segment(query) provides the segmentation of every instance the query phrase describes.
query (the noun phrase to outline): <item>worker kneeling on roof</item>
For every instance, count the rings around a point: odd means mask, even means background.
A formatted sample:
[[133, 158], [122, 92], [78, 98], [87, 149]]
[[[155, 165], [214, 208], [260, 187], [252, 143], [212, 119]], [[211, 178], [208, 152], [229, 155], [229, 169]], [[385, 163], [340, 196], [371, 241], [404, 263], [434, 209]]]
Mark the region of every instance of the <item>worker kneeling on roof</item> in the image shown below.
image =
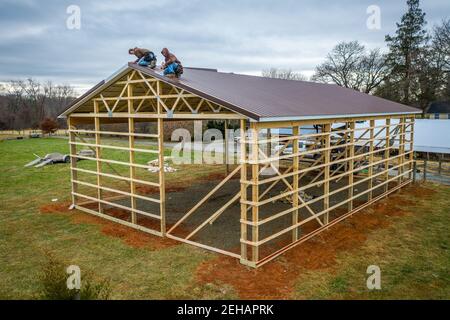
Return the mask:
[[179, 61], [175, 55], [170, 52], [167, 48], [163, 48], [161, 52], [165, 59], [165, 61], [160, 68], [164, 69], [164, 75], [169, 76], [176, 76], [178, 79], [183, 72], [183, 68], [180, 61]]
[[136, 48], [133, 48], [129, 49], [129, 54], [134, 55], [137, 57], [135, 63], [142, 66], [147, 66], [153, 69], [156, 65], [157, 60], [155, 54], [151, 51], [147, 49], [135, 47]]

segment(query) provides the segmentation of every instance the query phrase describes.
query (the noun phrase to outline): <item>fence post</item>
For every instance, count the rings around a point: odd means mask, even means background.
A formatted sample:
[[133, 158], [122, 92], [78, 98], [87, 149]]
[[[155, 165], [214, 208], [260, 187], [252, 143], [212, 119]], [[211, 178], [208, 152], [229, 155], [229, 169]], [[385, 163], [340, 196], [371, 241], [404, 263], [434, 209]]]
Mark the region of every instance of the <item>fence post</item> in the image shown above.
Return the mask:
[[426, 181], [427, 169], [428, 154], [427, 152], [427, 156], [424, 161], [424, 166], [423, 179], [424, 183]]
[[413, 162], [413, 177], [412, 175], [413, 179], [413, 183], [417, 182], [416, 181], [416, 170], [417, 164], [415, 160]]

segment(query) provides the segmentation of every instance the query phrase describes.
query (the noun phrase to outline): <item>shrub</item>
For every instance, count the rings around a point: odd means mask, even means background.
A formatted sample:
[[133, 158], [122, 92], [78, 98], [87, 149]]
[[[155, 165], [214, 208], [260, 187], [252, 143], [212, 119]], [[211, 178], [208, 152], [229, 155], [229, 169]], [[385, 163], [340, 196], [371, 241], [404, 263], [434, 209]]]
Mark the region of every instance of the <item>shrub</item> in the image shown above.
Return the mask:
[[93, 280], [91, 273], [81, 272], [81, 289], [67, 289], [67, 279], [69, 275], [65, 272], [68, 265], [56, 259], [53, 255], [47, 254], [47, 260], [42, 269], [42, 273], [40, 277], [41, 287], [39, 294], [39, 299], [50, 300], [74, 300], [78, 299], [83, 300], [108, 300], [111, 292], [110, 284], [108, 280], [104, 280], [97, 282]]
[[56, 132], [58, 128], [58, 124], [54, 119], [50, 118], [45, 118], [40, 124], [39, 126], [42, 131], [44, 134], [48, 134]]

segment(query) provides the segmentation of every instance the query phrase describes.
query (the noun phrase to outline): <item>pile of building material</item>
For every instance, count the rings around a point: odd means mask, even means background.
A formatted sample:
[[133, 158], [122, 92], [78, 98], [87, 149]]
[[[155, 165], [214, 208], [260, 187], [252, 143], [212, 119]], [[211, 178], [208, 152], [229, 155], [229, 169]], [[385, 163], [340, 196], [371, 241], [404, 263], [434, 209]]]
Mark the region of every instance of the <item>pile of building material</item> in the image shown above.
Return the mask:
[[[51, 154], [47, 154], [43, 157], [41, 157], [35, 154], [33, 155], [37, 158], [36, 159], [26, 164], [24, 167], [29, 167], [34, 166], [35, 168], [39, 168], [50, 164], [61, 163], [69, 163], [70, 161], [70, 155], [66, 154], [56, 153], [49, 153]], [[88, 157], [95, 157], [95, 153], [93, 150], [87, 149], [83, 149], [78, 152], [77, 155]], [[81, 160], [83, 159], [79, 159], [77, 160]]]
[[49, 164], [60, 163], [68, 163], [70, 160], [70, 156], [66, 154], [56, 153], [49, 153], [51, 154], [46, 154], [43, 158], [35, 154], [36, 159], [26, 164], [25, 167], [35, 166], [33, 167], [38, 168], [39, 168]]
[[[150, 161], [147, 163], [149, 167], [148, 170], [149, 171], [153, 173], [159, 172], [159, 160], [157, 159]], [[167, 173], [176, 172], [177, 170], [177, 169], [173, 167], [169, 166], [168, 162], [165, 162], [173, 158], [171, 157], [164, 157], [164, 172], [169, 172]]]

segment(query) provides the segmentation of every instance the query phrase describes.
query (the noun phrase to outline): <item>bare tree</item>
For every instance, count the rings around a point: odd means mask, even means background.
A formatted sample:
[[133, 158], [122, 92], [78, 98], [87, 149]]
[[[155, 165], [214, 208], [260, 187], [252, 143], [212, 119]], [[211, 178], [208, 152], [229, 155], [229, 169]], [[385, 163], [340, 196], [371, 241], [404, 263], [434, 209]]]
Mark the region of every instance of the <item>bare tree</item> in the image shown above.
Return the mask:
[[58, 85], [54, 87], [53, 94], [50, 99], [54, 99], [57, 105], [56, 108], [58, 112], [62, 110], [75, 95], [74, 88], [68, 85]]
[[443, 20], [441, 24], [434, 27], [433, 32], [433, 48], [435, 52], [439, 55], [439, 61], [444, 69], [448, 72], [450, 69], [450, 19], [445, 19], [447, 20]]
[[367, 52], [364, 46], [357, 41], [350, 42], [342, 42], [335, 46], [331, 52], [327, 56], [325, 62], [316, 67], [316, 71], [312, 78], [313, 81], [325, 83], [334, 83], [340, 86], [353, 89], [367, 93], [372, 93], [376, 87], [380, 85], [386, 76], [386, 68], [385, 59], [378, 48]]
[[290, 69], [285, 69], [271, 68], [262, 71], [262, 75], [263, 77], [280, 79], [289, 80], [307, 81], [307, 77], [302, 74], [297, 72], [295, 72]]
[[430, 63], [435, 71], [436, 83], [435, 82], [436, 90], [436, 98], [442, 100], [450, 100], [450, 19], [445, 19], [441, 24], [434, 27], [432, 36], [431, 55], [431, 59]]
[[387, 76], [388, 72], [388, 67], [387, 69], [385, 58], [383, 54], [382, 55], [379, 48], [371, 50], [367, 55], [366, 54], [363, 58], [361, 66], [361, 71], [363, 82], [361, 90], [366, 93], [371, 93], [384, 81]]

